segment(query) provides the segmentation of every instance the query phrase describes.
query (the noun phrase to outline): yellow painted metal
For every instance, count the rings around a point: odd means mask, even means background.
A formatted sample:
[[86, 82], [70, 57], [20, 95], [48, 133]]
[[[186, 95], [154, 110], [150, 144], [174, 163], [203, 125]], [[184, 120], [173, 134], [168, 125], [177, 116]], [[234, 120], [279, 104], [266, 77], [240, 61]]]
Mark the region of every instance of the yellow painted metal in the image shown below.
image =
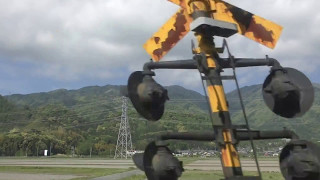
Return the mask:
[[206, 11], [206, 12], [210, 11], [210, 2], [207, 0], [195, 0], [191, 1], [188, 1], [188, 3], [183, 3], [181, 4], [186, 4], [186, 7], [188, 14], [192, 15], [191, 14], [195, 11]]
[[206, 55], [210, 55], [215, 52], [215, 44], [213, 42], [212, 37], [209, 38], [205, 36], [204, 35], [199, 33], [195, 33], [195, 37], [198, 42], [198, 47], [202, 50], [200, 51], [206, 54]]
[[[214, 19], [228, 22], [236, 24], [238, 27], [238, 33], [248, 38], [257, 42], [270, 48], [274, 48], [276, 45], [280, 37], [283, 28], [279, 25], [273, 22], [256, 15], [237, 7], [225, 2], [221, 0], [210, 0], [210, 11], [213, 12], [213, 17]], [[167, 0], [178, 5], [183, 8], [187, 8], [185, 0]]]
[[168, 0], [168, 1], [173, 3], [177, 5], [183, 7], [181, 8], [186, 8], [186, 4], [187, 5], [185, 0]]
[[215, 60], [211, 57], [213, 56], [207, 56], [207, 63], [209, 68], [215, 68], [216, 67]]
[[282, 27], [281, 26], [276, 24], [261, 17], [254, 15], [253, 16], [250, 25], [244, 35], [244, 36], [266, 46], [270, 48], [274, 48], [276, 46], [277, 42], [280, 37], [282, 31]]
[[213, 18], [219, 20], [228, 22], [236, 24], [238, 27], [238, 33], [243, 34], [244, 34], [246, 28], [245, 28], [243, 24], [237, 22], [237, 21], [233, 15], [233, 14], [230, 10], [230, 5], [228, 6], [225, 2], [221, 1], [214, 1], [216, 2], [211, 4], [215, 4], [215, 10], [216, 10], [214, 14], [213, 13]]
[[[174, 47], [180, 39], [182, 39], [190, 30], [190, 24], [192, 21], [191, 14], [196, 11], [205, 11], [215, 19], [236, 24], [238, 27], [238, 33], [270, 48], [274, 48], [281, 34], [282, 27], [277, 24], [227, 3], [221, 0], [167, 0], [180, 6], [181, 8], [144, 44], [144, 47], [154, 60], [158, 61]], [[241, 168], [239, 156], [235, 147], [232, 143], [231, 129], [224, 129], [223, 134], [225, 145], [221, 145], [222, 159], [223, 167]], [[228, 113], [228, 107], [223, 87], [222, 85], [215, 85], [209, 84], [207, 88], [212, 113]], [[209, 68], [216, 68], [216, 63], [213, 55], [218, 51], [211, 39], [201, 34], [196, 33], [195, 36], [198, 41], [198, 47], [193, 49], [194, 54], [205, 53]], [[231, 175], [240, 175], [239, 172]], [[215, 78], [220, 78], [219, 76]]]
[[236, 168], [237, 167], [241, 167], [239, 156], [235, 148], [232, 144], [226, 144], [221, 150], [222, 162], [224, 167], [232, 167]]
[[235, 148], [231, 143], [232, 143], [232, 139], [230, 131], [231, 130], [225, 130], [223, 131], [223, 135], [224, 141], [226, 144], [221, 150], [222, 154], [222, 158], [223, 164], [225, 167], [241, 167], [240, 160], [239, 161], [239, 156]]
[[215, 112], [228, 111], [228, 108], [226, 99], [224, 91], [223, 86], [219, 85], [210, 85], [207, 87], [208, 91], [209, 99], [212, 112]]
[[214, 19], [228, 22], [236, 24], [238, 27], [238, 33], [243, 35], [248, 38], [257, 42], [270, 48], [274, 48], [277, 42], [280, 37], [282, 30], [281, 26], [273, 22], [253, 14], [242, 9], [220, 0], [215, 0], [215, 6], [216, 10], [214, 14]]
[[[222, 163], [224, 172], [226, 177], [230, 177], [243, 174], [241, 172], [233, 170], [233, 168], [241, 168], [240, 161], [237, 150], [232, 143], [232, 136], [229, 129], [224, 129], [222, 135], [224, 138], [224, 145], [220, 145], [222, 155], [221, 158]], [[208, 95], [211, 109], [212, 113], [221, 113], [224, 117], [228, 112], [228, 107], [223, 87], [220, 83], [221, 80], [214, 80], [214, 82], [210, 82], [207, 86]], [[207, 58], [207, 63], [209, 68], [216, 68], [217, 63], [214, 58], [216, 53], [217, 55], [217, 50], [213, 41], [213, 38], [200, 33], [195, 33], [195, 36], [198, 42], [198, 47], [194, 50], [205, 54]], [[192, 9], [187, 11], [192, 13], [198, 11], [206, 11], [209, 15], [212, 11], [213, 5], [204, 3], [206, 1], [201, 1], [203, 5], [198, 8], [198, 6], [192, 5], [196, 2], [201, 2], [196, 0], [187, 0], [188, 4], [187, 9], [189, 8]], [[225, 120], [230, 121], [226, 115], [225, 119], [222, 117], [220, 117], [222, 123], [225, 123]], [[220, 78], [219, 72], [215, 77], [209, 77], [213, 79], [216, 78]], [[226, 168], [232, 168], [232, 170], [233, 171], [227, 171]]]
[[[220, 147], [221, 149], [222, 156], [221, 160], [224, 168], [241, 168], [240, 161], [238, 154], [235, 147], [232, 143], [232, 136], [229, 129], [224, 129], [223, 134], [225, 144]], [[211, 110], [214, 113], [224, 113], [228, 114], [228, 107], [223, 87], [221, 83], [215, 84], [211, 82], [207, 87], [208, 94]], [[213, 55], [217, 53], [214, 42], [212, 37], [205, 36], [204, 34], [199, 33], [195, 33], [195, 36], [198, 42], [198, 46], [195, 50], [205, 54], [207, 58], [207, 63], [209, 68], [216, 68], [216, 62]], [[210, 13], [212, 8], [212, 4], [207, 4], [202, 1], [203, 6], [200, 6], [201, 8], [192, 4], [194, 2], [200, 2], [195, 0], [189, 0], [187, 8], [192, 9], [187, 12], [204, 11]], [[241, 175], [233, 171], [230, 173], [225, 173], [226, 177], [231, 177], [235, 175]], [[220, 78], [218, 74], [216, 78]], [[225, 122], [221, 118], [221, 122]], [[219, 81], [214, 82], [220, 82]], [[223, 171], [226, 172], [228, 171]]]
[[184, 9], [180, 8], [159, 30], [159, 31], [154, 34], [144, 45], [143, 47], [152, 58], [153, 60], [158, 61], [172, 49], [177, 43], [180, 39], [181, 39], [189, 32], [190, 28], [191, 19]]
[[[181, 6], [181, 7], [155, 34], [145, 43], [143, 47], [152, 58], [153, 60], [158, 61], [172, 49], [177, 43], [180, 40], [190, 31], [190, 24], [193, 19], [189, 16], [193, 11], [192, 9], [194, 8], [198, 10], [203, 10], [207, 11], [210, 7], [210, 4], [208, 0], [198, 0], [194, 1], [188, 5], [186, 3], [184, 0], [168, 0]], [[214, 68], [214, 64], [212, 60], [211, 65]]]
[[168, 0], [168, 1], [180, 6], [182, 8], [187, 9], [188, 14], [192, 14], [194, 10], [201, 11], [210, 11], [211, 5], [210, 0], [195, 0], [191, 1], [185, 0]]
[[[208, 66], [209, 68], [213, 68], [216, 67], [215, 61], [213, 57], [212, 58], [212, 53], [214, 53], [215, 49], [215, 44], [206, 37], [199, 33], [195, 33], [195, 37], [198, 43], [196, 48], [193, 49], [193, 53], [196, 54], [205, 53], [205, 54], [207, 58]], [[211, 40], [213, 39], [211, 38], [210, 38]]]

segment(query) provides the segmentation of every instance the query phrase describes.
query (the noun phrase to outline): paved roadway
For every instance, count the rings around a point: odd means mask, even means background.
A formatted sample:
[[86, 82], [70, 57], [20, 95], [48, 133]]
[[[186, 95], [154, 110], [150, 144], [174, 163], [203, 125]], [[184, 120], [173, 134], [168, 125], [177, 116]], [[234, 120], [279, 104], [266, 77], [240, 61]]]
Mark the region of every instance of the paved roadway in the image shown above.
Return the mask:
[[[196, 161], [191, 163], [184, 166], [185, 169], [192, 170], [196, 169], [199, 170], [222, 170], [220, 160], [198, 160]], [[259, 161], [259, 164], [261, 171], [270, 172], [280, 172], [279, 166], [279, 162], [277, 161], [270, 161], [264, 160], [266, 161]], [[241, 160], [241, 163], [243, 171], [257, 171], [255, 161], [249, 160]]]
[[131, 167], [135, 167], [135, 166], [132, 161], [133, 160], [116, 160], [96, 159], [78, 159], [68, 158], [64, 159], [60, 158], [46, 158], [24, 159], [18, 159], [12, 158], [14, 159], [5, 158], [7, 159], [0, 158], [0, 166], [31, 166], [52, 167], [64, 167], [85, 168], [119, 168], [126, 169]]
[[[18, 159], [0, 158], [0, 166], [30, 166], [53, 167], [64, 167], [87, 168], [121, 168], [126, 169], [132, 167], [136, 168], [131, 159], [127, 160], [93, 159], [71, 159], [51, 158], [29, 159]], [[185, 169], [194, 170], [192, 169], [205, 170], [221, 170], [221, 164], [220, 160], [198, 160], [184, 166]], [[265, 160], [259, 162], [262, 171], [270, 171], [279, 172], [279, 165], [278, 161], [272, 160]], [[249, 160], [242, 160], [241, 163], [244, 171], [256, 171], [255, 161]]]
[[[99, 159], [74, 159], [70, 158], [66, 159], [56, 158], [44, 158], [30, 159], [0, 158], [0, 166], [24, 166], [57, 167], [62, 167], [85, 168], [120, 168], [127, 169], [131, 167], [136, 167], [131, 160], [121, 160]], [[30, 179], [35, 180], [50, 180], [54, 179], [58, 180], [71, 179], [77, 177], [72, 175], [61, 175], [39, 174], [30, 174], [8, 173], [2, 172], [4, 173], [0, 173], [0, 180], [11, 180], [22, 179], [26, 180]], [[190, 170], [221, 170], [221, 164], [220, 160], [198, 160], [184, 166], [185, 169]], [[260, 165], [261, 171], [267, 171], [280, 172], [278, 161], [266, 161], [260, 161]], [[98, 178], [96, 180], [104, 179], [113, 180], [120, 179], [126, 176], [137, 174], [141, 174], [142, 172], [138, 170], [134, 170], [126, 173], [116, 175], [112, 175], [108, 178], [104, 177]], [[242, 160], [241, 164], [244, 171], [256, 171], [257, 169], [254, 161], [250, 160]]]

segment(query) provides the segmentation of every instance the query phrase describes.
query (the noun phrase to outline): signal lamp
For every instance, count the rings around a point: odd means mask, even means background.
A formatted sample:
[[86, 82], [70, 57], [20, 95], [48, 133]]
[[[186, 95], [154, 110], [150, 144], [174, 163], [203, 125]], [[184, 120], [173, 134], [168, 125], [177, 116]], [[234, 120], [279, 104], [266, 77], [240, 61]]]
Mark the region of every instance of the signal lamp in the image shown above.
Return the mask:
[[272, 70], [265, 80], [263, 86], [263, 97], [266, 104], [274, 113], [283, 117], [288, 118], [300, 117], [308, 111], [312, 105], [314, 97], [314, 90], [312, 85], [309, 79], [301, 72], [295, 69], [291, 68], [280, 68], [278, 69]]
[[142, 71], [136, 71], [130, 75], [128, 82], [128, 95], [133, 105], [139, 114], [148, 120], [154, 121], [159, 120], [162, 116], [164, 112], [164, 106], [167, 99], [168, 101], [168, 94], [167, 90], [157, 83], [155, 81], [149, 73], [145, 73]]
[[137, 167], [145, 172], [146, 175], [149, 180], [177, 180], [182, 174], [184, 170], [182, 166], [182, 162], [180, 161], [172, 155], [172, 153], [169, 148], [165, 145], [157, 144], [157, 146], [155, 142], [150, 142], [152, 143], [149, 143], [145, 150], [146, 151], [142, 154], [136, 154], [133, 156], [133, 160]]
[[286, 180], [320, 180], [320, 150], [318, 146], [308, 141], [304, 140], [293, 140], [287, 144], [282, 150], [280, 154], [280, 168], [282, 173]]

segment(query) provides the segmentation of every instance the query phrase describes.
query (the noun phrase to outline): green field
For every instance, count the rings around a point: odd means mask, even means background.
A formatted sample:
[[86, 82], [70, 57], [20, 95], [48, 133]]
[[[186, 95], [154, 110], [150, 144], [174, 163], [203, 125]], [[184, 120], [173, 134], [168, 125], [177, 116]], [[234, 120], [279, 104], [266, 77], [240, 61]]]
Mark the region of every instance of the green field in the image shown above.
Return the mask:
[[[136, 168], [118, 169], [97, 168], [61, 167], [46, 167], [34, 166], [36, 167], [28, 166], [0, 166], [0, 173], [8, 173], [37, 174], [41, 174], [64, 175], [72, 175], [79, 176], [72, 180], [84, 180], [91, 179], [95, 177], [99, 177], [133, 170]], [[180, 180], [219, 180], [224, 178], [222, 171], [212, 171], [190, 170], [186, 170], [179, 179]], [[273, 172], [262, 172], [263, 180], [283, 180], [281, 173]], [[186, 165], [195, 161], [204, 159], [209, 160], [216, 160], [220, 159], [211, 157], [210, 158], [188, 157], [179, 157], [179, 161], [183, 161], [183, 165]], [[143, 175], [136, 175], [129, 177], [121, 180], [145, 180], [147, 176]], [[1, 160], [11, 159], [15, 160], [19, 159], [24, 160], [43, 160], [43, 158], [18, 158], [5, 158]], [[263, 157], [258, 159], [261, 161], [268, 160], [278, 160], [276, 158]], [[257, 175], [257, 172], [243, 172], [247, 176], [252, 176]], [[92, 160], [96, 158], [89, 159], [85, 158], [81, 158], [81, 160]], [[61, 158], [52, 158], [50, 159], [54, 161]], [[244, 160], [251, 160], [253, 159], [247, 158], [241, 158]], [[75, 159], [73, 158], [62, 158], [61, 159]]]
[[133, 169], [111, 169], [91, 168], [75, 168], [55, 167], [34, 167], [14, 166], [0, 166], [0, 172], [13, 173], [17, 173], [38, 174], [56, 174], [63, 175], [67, 174], [71, 175], [84, 176], [81, 178], [76, 178], [73, 180], [80, 180], [91, 179], [95, 177], [105, 176], [117, 173], [128, 171]]
[[[0, 172], [20, 173], [51, 174], [68, 174], [72, 175], [83, 176], [80, 178], [76, 178], [72, 180], [84, 180], [91, 179], [97, 177], [104, 176], [128, 171], [133, 169], [111, 169], [89, 168], [70, 168], [48, 167], [26, 167], [0, 166]], [[183, 174], [179, 180], [219, 180], [224, 178], [222, 171], [210, 171], [190, 170], [186, 170]], [[279, 180], [283, 179], [281, 173], [270, 172], [262, 172], [263, 180]], [[147, 176], [143, 175], [136, 175], [129, 177], [121, 180], [145, 180]], [[245, 172], [245, 175], [252, 176], [257, 174], [253, 172]]]

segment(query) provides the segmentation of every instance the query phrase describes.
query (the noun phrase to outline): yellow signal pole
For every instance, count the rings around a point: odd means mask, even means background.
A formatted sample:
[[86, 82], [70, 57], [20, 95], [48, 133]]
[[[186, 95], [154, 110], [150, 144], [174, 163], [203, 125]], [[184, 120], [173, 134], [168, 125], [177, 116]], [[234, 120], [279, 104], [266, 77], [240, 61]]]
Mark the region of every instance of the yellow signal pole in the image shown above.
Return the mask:
[[[216, 143], [219, 147], [221, 152], [221, 161], [223, 169], [224, 174], [226, 178], [237, 176], [243, 176], [239, 156], [235, 146], [235, 139], [233, 133], [233, 129], [227, 102], [224, 90], [220, 73], [221, 71], [218, 60], [219, 58], [217, 51], [214, 44], [212, 35], [208, 35], [204, 32], [196, 32], [195, 36], [198, 42], [198, 47], [193, 50], [195, 54], [205, 53], [206, 58], [207, 62], [208, 70], [205, 74], [206, 78], [207, 88], [209, 99], [213, 120], [214, 131], [216, 138]], [[194, 20], [199, 17], [208, 17], [213, 18], [213, 14], [215, 5], [215, 1], [203, 0], [186, 0], [186, 8], [188, 13]], [[204, 29], [207, 27], [203, 27]]]
[[195, 36], [198, 42], [198, 47], [193, 49], [196, 58], [199, 71], [205, 75], [213, 122], [215, 142], [220, 148], [222, 154], [221, 159], [224, 174], [226, 178], [238, 176], [243, 176], [238, 153], [236, 149], [237, 142], [234, 133], [236, 129], [231, 122], [230, 115], [220, 73], [222, 69], [219, 63], [221, 60], [218, 54], [218, 50], [213, 41], [213, 36], [228, 37], [236, 33], [238, 33], [246, 37], [270, 48], [274, 48], [281, 34], [282, 27], [273, 22], [239, 8], [221, 0], [167, 0], [181, 7], [144, 45], [144, 48], [154, 61], [159, 61], [191, 30], [195, 32]]

